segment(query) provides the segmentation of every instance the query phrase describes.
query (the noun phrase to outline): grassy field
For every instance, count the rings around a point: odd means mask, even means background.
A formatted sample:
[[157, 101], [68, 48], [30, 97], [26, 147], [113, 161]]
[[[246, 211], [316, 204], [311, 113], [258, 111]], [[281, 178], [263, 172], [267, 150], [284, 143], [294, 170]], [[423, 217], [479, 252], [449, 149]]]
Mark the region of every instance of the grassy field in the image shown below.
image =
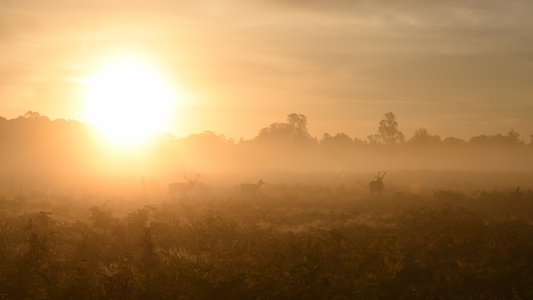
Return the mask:
[[132, 183], [128, 193], [105, 194], [104, 190], [74, 189], [70, 191], [6, 188], [0, 198], [0, 299], [533, 299], [533, 193], [530, 186], [532, 174], [417, 171], [388, 172], [384, 180], [386, 189], [380, 198], [369, 198], [367, 185], [373, 174], [329, 174], [285, 175], [270, 179], [258, 194], [241, 194], [237, 185], [204, 175], [205, 183], [185, 197], [176, 194], [174, 199], [155, 192], [145, 195]]

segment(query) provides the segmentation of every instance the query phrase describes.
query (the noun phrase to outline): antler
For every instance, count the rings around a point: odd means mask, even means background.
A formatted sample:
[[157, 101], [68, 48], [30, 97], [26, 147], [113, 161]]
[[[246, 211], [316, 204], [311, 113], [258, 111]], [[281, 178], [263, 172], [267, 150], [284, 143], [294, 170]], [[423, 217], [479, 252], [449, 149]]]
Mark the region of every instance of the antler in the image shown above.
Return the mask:
[[191, 180], [188, 178], [187, 177], [185, 174], [185, 172], [183, 175], [185, 179], [189, 182], [191, 182], [195, 181], [199, 178], [200, 174], [198, 173], [196, 173], [197, 177], [195, 178], [197, 179]]

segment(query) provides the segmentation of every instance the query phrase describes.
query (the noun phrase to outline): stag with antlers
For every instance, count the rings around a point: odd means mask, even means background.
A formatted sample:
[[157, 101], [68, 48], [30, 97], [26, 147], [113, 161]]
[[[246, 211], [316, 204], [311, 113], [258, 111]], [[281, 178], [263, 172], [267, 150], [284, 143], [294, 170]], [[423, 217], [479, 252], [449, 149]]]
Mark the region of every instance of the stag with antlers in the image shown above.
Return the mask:
[[376, 176], [376, 180], [369, 183], [369, 188], [370, 192], [369, 196], [372, 196], [372, 198], [374, 197], [374, 193], [377, 192], [377, 193], [380, 198], [382, 192], [384, 188], [383, 179], [386, 173], [385, 171], [381, 177], [380, 178], [380, 173], [382, 172], [378, 172], [378, 173]]
[[196, 179], [192, 180], [187, 177], [184, 172], [183, 177], [188, 181], [188, 183], [176, 182], [170, 183], [168, 186], [168, 191], [169, 189], [168, 195], [170, 195], [172, 199], [175, 192], [181, 192], [183, 193], [183, 197], [186, 197], [186, 193], [193, 189], [193, 188], [195, 184], [200, 175], [199, 173], [195, 174], [197, 175]]
[[251, 193], [255, 193], [261, 186], [262, 185], [266, 183], [261, 180], [258, 180], [260, 181], [256, 184], [248, 184], [250, 183], [241, 184], [240, 187], [242, 192]]

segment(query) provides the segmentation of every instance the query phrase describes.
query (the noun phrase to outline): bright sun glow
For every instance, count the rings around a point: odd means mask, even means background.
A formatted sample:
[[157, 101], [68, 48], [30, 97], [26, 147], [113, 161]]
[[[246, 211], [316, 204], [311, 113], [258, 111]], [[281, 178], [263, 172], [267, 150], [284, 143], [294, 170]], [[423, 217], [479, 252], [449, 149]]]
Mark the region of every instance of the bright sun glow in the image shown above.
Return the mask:
[[87, 111], [90, 122], [96, 124], [107, 137], [118, 144], [127, 145], [142, 142], [151, 132], [163, 130], [171, 104], [173, 96], [168, 84], [158, 76], [156, 72], [140, 62], [129, 60], [109, 64], [95, 76], [87, 80], [88, 85], [87, 102]]

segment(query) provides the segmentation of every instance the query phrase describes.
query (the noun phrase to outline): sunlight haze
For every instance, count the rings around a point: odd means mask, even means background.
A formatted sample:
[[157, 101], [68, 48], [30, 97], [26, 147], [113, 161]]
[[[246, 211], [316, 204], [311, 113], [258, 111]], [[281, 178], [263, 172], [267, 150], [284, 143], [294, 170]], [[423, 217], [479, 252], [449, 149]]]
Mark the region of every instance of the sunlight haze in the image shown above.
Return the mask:
[[1, 59], [0, 106], [3, 117], [13, 118], [29, 110], [37, 111], [52, 118], [75, 119], [86, 122], [92, 121], [84, 107], [84, 85], [74, 79], [91, 77], [100, 62], [111, 56], [120, 57], [138, 53], [151, 59], [156, 68], [188, 98], [167, 110], [169, 120], [162, 130], [180, 137], [209, 130], [235, 138], [252, 139], [260, 129], [292, 112], [301, 113], [309, 117], [309, 131], [314, 136], [344, 132], [350, 136], [365, 139], [376, 130], [375, 119], [392, 110], [399, 118], [402, 130], [410, 137], [415, 128], [423, 126], [436, 135], [466, 139], [474, 135], [503, 133], [512, 128], [528, 136], [533, 126], [532, 88], [533, 64], [532, 22], [533, 4], [529, 1], [340, 1], [160, 1], [156, 4], [144, 1], [82, 1], [68, 2], [53, 0], [49, 1], [0, 1], [1, 37]]
[[178, 95], [173, 94], [169, 85], [152, 70], [135, 60], [117, 60], [104, 64], [102, 70], [93, 77], [84, 80], [87, 85], [86, 110], [88, 121], [97, 125], [104, 134], [114, 141], [125, 143], [139, 142], [153, 132], [163, 132], [168, 130], [168, 114], [174, 102], [178, 100]]
[[533, 0], [0, 0], [0, 299], [162, 299], [265, 300], [330, 299], [533, 299]]

